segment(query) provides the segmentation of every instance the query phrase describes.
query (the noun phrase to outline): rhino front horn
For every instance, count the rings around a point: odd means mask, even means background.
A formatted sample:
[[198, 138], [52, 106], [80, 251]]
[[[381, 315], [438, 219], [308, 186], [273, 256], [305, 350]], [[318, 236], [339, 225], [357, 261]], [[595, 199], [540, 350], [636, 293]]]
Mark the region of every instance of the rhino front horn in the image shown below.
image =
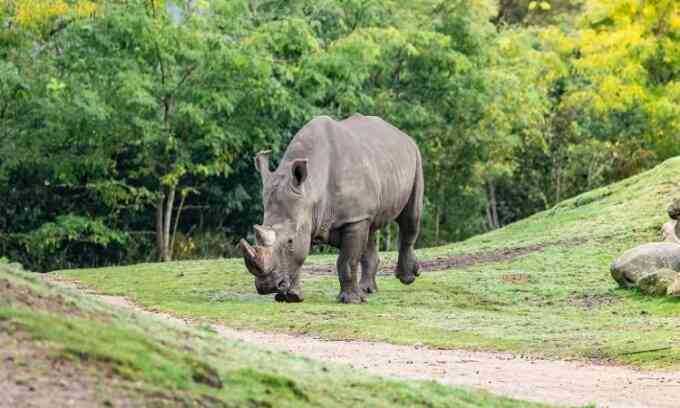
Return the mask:
[[265, 273], [263, 254], [263, 248], [258, 246], [253, 247], [245, 240], [241, 238], [239, 245], [244, 257], [246, 267], [250, 273], [256, 276], [259, 276]]
[[248, 242], [243, 239], [241, 239], [239, 245], [240, 248], [245, 258], [250, 261], [255, 261], [256, 255], [254, 248], [248, 244]]

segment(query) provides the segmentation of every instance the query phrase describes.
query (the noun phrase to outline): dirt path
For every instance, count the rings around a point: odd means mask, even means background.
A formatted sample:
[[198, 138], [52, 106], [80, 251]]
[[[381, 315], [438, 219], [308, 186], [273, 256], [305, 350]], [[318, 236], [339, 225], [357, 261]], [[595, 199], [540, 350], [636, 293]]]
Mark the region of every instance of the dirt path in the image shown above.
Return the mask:
[[[237, 330], [220, 325], [212, 326], [224, 339], [244, 341], [260, 348], [297, 354], [321, 361], [344, 364], [379, 375], [408, 379], [431, 380], [450, 385], [476, 388], [519, 399], [563, 405], [579, 405], [594, 403], [599, 407], [678, 407], [680, 398], [680, 372], [651, 372], [616, 366], [597, 365], [584, 362], [547, 360], [512, 354], [433, 349], [426, 347], [392, 345], [387, 343], [356, 341], [331, 341], [313, 337]], [[157, 316], [177, 324], [192, 324], [190, 320], [180, 319], [167, 314], [146, 311], [132, 304], [122, 297], [100, 295], [88, 292], [108, 304], [135, 309], [140, 312]]]
[[[419, 266], [421, 272], [426, 272], [443, 271], [451, 269], [457, 269], [466, 267], [481, 263], [486, 263], [510, 261], [522, 256], [537, 252], [541, 252], [546, 248], [554, 246], [561, 245], [570, 247], [579, 245], [586, 241], [584, 238], [574, 238], [576, 239], [553, 241], [523, 246], [519, 246], [474, 252], [460, 255], [442, 256], [435, 257], [429, 260], [422, 260], [418, 262]], [[320, 265], [305, 265], [301, 270], [305, 273], [313, 275], [335, 275], [335, 265], [322, 264]], [[378, 275], [388, 275], [393, 273], [396, 265], [394, 262], [381, 262], [378, 271]]]

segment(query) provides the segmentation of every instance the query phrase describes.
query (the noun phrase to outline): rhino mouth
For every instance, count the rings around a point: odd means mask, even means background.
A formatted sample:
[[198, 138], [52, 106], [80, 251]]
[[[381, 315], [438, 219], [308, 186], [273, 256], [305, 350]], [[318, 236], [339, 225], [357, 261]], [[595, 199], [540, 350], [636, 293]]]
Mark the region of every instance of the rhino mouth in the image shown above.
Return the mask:
[[255, 284], [257, 293], [263, 295], [277, 293], [287, 297], [290, 286], [290, 282], [286, 274], [264, 266], [272, 263], [267, 261], [266, 256], [271, 256], [269, 248], [257, 245], [253, 247], [244, 240], [241, 240], [240, 245], [243, 254], [244, 262], [248, 271], [255, 277]]
[[302, 293], [297, 288], [291, 288], [290, 269], [286, 258], [279, 259], [280, 263], [274, 261], [273, 241], [274, 237], [266, 230], [256, 225], [257, 245], [251, 246], [246, 240], [241, 239], [239, 244], [247, 270], [255, 277], [255, 286], [258, 294], [263, 295], [276, 293], [275, 300], [280, 302], [295, 303], [302, 302], [303, 298]]
[[292, 292], [288, 292], [286, 293], [279, 293], [275, 296], [275, 300], [278, 302], [295, 303], [299, 303], [303, 301], [304, 299], [299, 294]]

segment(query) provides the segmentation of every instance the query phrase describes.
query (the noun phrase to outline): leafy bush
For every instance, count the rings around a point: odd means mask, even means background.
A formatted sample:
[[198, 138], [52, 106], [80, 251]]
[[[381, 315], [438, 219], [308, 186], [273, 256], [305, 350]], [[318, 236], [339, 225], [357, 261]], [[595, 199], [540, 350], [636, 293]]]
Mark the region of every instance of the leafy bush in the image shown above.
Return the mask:
[[64, 268], [86, 264], [95, 265], [120, 257], [115, 255], [125, 251], [125, 247], [130, 237], [124, 232], [108, 228], [102, 221], [69, 214], [64, 216], [57, 217], [56, 221], [45, 223], [39, 228], [26, 235], [23, 240], [27, 257], [30, 261], [32, 269], [41, 270]]

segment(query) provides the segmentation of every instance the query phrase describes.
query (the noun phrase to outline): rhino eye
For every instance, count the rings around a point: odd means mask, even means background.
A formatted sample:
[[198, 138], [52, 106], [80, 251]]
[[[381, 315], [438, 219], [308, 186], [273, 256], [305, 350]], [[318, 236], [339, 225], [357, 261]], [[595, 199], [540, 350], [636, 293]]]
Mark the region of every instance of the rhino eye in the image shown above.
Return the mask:
[[291, 238], [290, 237], [287, 241], [287, 247], [288, 251], [293, 251], [293, 239]]

